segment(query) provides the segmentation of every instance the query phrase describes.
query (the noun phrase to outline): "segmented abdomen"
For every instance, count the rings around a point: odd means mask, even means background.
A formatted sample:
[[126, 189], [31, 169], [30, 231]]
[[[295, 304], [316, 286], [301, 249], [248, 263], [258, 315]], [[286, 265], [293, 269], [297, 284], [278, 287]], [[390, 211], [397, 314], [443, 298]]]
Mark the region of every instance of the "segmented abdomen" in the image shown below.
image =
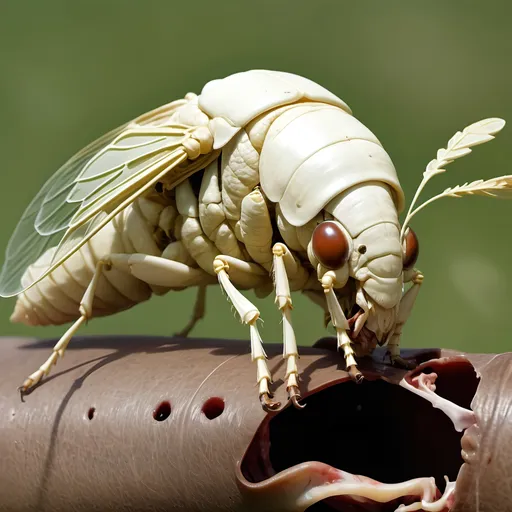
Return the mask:
[[[110, 222], [86, 244], [44, 279], [18, 296], [11, 321], [33, 325], [60, 325], [74, 320], [80, 316], [79, 304], [93, 276], [97, 264], [100, 259], [112, 253], [127, 253], [140, 252], [159, 256], [161, 252], [153, 234], [165, 206], [141, 198]], [[93, 303], [93, 316], [105, 316], [127, 309], [149, 298], [154, 290], [149, 285], [118, 269], [113, 268], [108, 271], [104, 270], [97, 287]], [[50, 260], [54, 249], [50, 249], [34, 264], [27, 269], [27, 276], [34, 276], [42, 272]]]

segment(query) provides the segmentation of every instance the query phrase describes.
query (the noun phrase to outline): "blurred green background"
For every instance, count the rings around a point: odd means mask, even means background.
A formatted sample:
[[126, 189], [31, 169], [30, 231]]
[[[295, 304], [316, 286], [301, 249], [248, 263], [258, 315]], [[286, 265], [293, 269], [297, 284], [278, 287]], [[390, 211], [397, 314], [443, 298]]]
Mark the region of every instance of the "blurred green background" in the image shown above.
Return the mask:
[[[0, 105], [1, 117], [0, 245], [3, 249], [25, 207], [44, 182], [68, 157], [101, 134], [141, 113], [200, 89], [209, 80], [251, 68], [277, 69], [304, 75], [333, 91], [350, 105], [356, 115], [378, 136], [394, 162], [409, 201], [420, 180], [424, 167], [455, 132], [478, 119], [494, 116], [512, 119], [512, 39], [510, 29], [511, 1], [407, 2], [403, 0], [343, 1], [237, 0], [178, 2], [168, 0], [60, 2], [2, 1], [0, 19]], [[422, 244], [419, 265], [427, 277], [404, 335], [403, 347], [440, 346], [477, 351], [504, 351], [510, 349], [512, 214], [512, 202], [477, 197], [441, 200], [424, 210], [412, 224]], [[191, 290], [154, 299], [113, 317], [93, 320], [80, 334], [127, 333], [170, 335], [183, 326], [191, 312], [196, 291]], [[474, 154], [451, 165], [447, 173], [433, 180], [424, 197], [457, 183], [511, 173], [512, 130], [508, 126], [494, 142], [475, 149]], [[218, 288], [209, 288], [206, 319], [194, 331], [197, 336], [248, 338], [248, 330], [240, 324]], [[293, 319], [300, 344], [309, 344], [325, 334], [322, 312], [305, 298], [297, 294]], [[15, 300], [0, 300], [0, 334], [42, 337], [59, 336], [65, 328], [30, 328], [8, 323]], [[281, 341], [280, 318], [271, 297], [256, 302], [265, 321], [262, 332], [265, 341]]]

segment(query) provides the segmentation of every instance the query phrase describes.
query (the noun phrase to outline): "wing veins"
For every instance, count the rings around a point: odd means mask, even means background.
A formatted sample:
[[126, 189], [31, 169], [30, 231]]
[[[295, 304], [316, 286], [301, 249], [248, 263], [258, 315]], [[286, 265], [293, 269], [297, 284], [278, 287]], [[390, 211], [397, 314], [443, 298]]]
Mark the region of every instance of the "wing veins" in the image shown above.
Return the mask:
[[[173, 122], [174, 111], [189, 103], [191, 99], [187, 98], [164, 105], [140, 116], [110, 131], [89, 144], [67, 160], [43, 186], [26, 208], [7, 245], [4, 264], [0, 276], [0, 296], [6, 297], [16, 295], [33, 286], [79, 249], [107, 223], [161, 178], [169, 184], [177, 183], [199, 169], [202, 161], [209, 159], [212, 152], [184, 165], [179, 165], [188, 158], [182, 143], [190, 136], [196, 127]], [[28, 268], [38, 262], [36, 273], [27, 273]], [[78, 195], [82, 195], [81, 202], [73, 201]]]

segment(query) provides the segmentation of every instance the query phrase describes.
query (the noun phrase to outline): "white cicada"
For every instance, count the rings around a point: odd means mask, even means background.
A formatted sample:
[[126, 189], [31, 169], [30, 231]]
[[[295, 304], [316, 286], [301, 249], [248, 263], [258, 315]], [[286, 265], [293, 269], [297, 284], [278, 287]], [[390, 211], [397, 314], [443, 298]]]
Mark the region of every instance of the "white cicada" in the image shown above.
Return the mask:
[[193, 93], [144, 115], [106, 135], [74, 156], [46, 183], [25, 212], [10, 241], [0, 279], [0, 294], [5, 297], [19, 295], [11, 321], [35, 325], [74, 323], [60, 339], [46, 362], [23, 382], [22, 392], [38, 383], [65, 350], [71, 338], [89, 318], [122, 311], [156, 294], [198, 286], [198, 297], [193, 317], [183, 334], [187, 334], [203, 313], [205, 286], [219, 282], [250, 332], [252, 358], [256, 363], [260, 398], [266, 410], [278, 407], [269, 390], [271, 378], [257, 325], [259, 311], [239, 290], [254, 290], [259, 298], [275, 291], [277, 305], [282, 313], [284, 353], [288, 394], [295, 406], [300, 406], [298, 351], [290, 316], [292, 291], [303, 291], [322, 307], [335, 328], [339, 347], [352, 378], [361, 379], [355, 358], [370, 353], [377, 344], [388, 346], [392, 364], [408, 364], [400, 358], [399, 343], [403, 325], [411, 311], [424, 275], [414, 268], [418, 253], [418, 240], [408, 225], [412, 215], [437, 197], [471, 194], [500, 195], [510, 191], [512, 180], [509, 176], [466, 184], [446, 191], [413, 210], [423, 185], [452, 161], [470, 152], [470, 147], [490, 140], [505, 124], [501, 119], [486, 119], [458, 132], [430, 163], [402, 226], [397, 217], [404, 207], [404, 195], [391, 160], [375, 135], [353, 116], [346, 103], [313, 81], [288, 73], [256, 69], [209, 82], [198, 97]]

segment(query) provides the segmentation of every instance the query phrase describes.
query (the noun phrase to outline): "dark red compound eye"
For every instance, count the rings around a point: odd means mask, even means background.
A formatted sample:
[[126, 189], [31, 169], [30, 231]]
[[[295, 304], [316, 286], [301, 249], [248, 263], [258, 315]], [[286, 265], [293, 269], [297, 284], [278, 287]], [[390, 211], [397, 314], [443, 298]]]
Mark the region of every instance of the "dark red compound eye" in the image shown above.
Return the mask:
[[326, 221], [319, 224], [314, 230], [312, 238], [312, 248], [315, 255], [319, 262], [326, 268], [332, 270], [338, 269], [344, 265], [348, 259], [349, 255], [349, 242], [338, 224], [332, 221]]
[[404, 270], [409, 270], [413, 268], [418, 258], [419, 254], [419, 244], [417, 236], [411, 228], [408, 228], [405, 237], [405, 252], [404, 256], [403, 265]]

